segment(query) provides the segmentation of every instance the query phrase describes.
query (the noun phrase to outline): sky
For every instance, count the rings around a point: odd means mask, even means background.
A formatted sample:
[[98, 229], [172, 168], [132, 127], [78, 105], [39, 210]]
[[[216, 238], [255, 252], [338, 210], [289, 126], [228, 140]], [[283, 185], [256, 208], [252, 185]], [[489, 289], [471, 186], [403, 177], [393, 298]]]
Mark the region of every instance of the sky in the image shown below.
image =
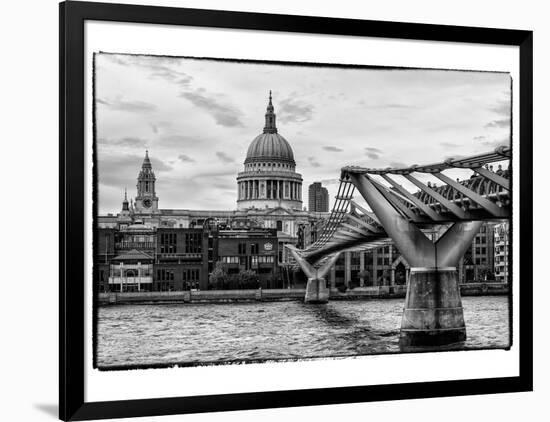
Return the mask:
[[[96, 53], [95, 58], [95, 78], [96, 134], [99, 214], [118, 213], [126, 187], [130, 198], [136, 196], [136, 180], [147, 149], [157, 178], [156, 189], [160, 208], [211, 210], [236, 210], [237, 173], [243, 170], [247, 148], [254, 138], [262, 132], [269, 91], [272, 90], [278, 130], [293, 148], [297, 172], [302, 173], [304, 206], [307, 206], [307, 188], [313, 181], [320, 181], [328, 188], [331, 202], [337, 191], [340, 168], [349, 165], [381, 168], [436, 163], [445, 159], [491, 151], [498, 145], [510, 145], [511, 119], [511, 81], [508, 73], [439, 70], [316, 67], [154, 56]], [[430, 176], [422, 176], [426, 182]]]

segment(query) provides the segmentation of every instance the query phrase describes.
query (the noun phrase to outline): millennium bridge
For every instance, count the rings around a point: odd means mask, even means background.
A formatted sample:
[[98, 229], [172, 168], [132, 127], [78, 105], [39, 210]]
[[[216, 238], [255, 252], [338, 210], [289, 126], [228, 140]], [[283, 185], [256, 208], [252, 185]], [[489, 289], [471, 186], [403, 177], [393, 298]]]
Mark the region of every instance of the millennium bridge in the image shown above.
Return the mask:
[[[401, 348], [449, 344], [466, 340], [466, 331], [458, 281], [457, 267], [459, 259], [464, 255], [484, 221], [493, 220], [506, 220], [511, 218], [511, 148], [500, 147], [491, 152], [468, 157], [451, 158], [439, 163], [398, 168], [377, 169], [349, 166], [341, 169], [340, 184], [332, 211], [316, 241], [303, 250], [287, 245], [297, 263], [308, 278], [305, 297], [306, 303], [327, 303], [330, 297], [325, 277], [341, 252], [367, 250], [394, 243], [411, 267], [401, 325], [400, 344]], [[469, 179], [455, 180], [445, 173], [452, 169], [464, 169], [472, 175]], [[440, 186], [422, 183], [422, 173], [431, 175], [443, 182]], [[368, 206], [363, 206], [352, 200], [356, 189]], [[400, 185], [401, 180], [418, 189], [414, 193]], [[496, 163], [507, 169], [494, 172], [491, 165]]]

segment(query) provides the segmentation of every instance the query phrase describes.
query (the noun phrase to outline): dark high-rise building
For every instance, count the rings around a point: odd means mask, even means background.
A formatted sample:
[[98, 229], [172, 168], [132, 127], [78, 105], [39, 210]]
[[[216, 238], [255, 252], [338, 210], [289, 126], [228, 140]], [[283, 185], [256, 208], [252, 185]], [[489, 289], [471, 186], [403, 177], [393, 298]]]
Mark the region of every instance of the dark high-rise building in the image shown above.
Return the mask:
[[322, 186], [321, 182], [313, 182], [309, 187], [308, 197], [309, 203], [309, 212], [329, 212], [329, 199], [328, 190]]

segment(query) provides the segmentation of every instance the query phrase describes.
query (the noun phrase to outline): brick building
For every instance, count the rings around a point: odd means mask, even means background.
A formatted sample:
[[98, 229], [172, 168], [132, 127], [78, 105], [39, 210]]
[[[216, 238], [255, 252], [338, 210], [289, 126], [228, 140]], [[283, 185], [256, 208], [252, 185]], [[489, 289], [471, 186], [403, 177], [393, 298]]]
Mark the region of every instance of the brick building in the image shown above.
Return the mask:
[[97, 284], [100, 292], [114, 291], [118, 292], [137, 291], [177, 291], [198, 289], [203, 290], [210, 289], [209, 276], [217, 261], [223, 263], [229, 276], [249, 269], [257, 274], [259, 285], [265, 288], [278, 287], [278, 242], [277, 229], [234, 230], [220, 230], [216, 227], [184, 228], [152, 227], [139, 222], [119, 229], [107, 228], [99, 228], [96, 233], [98, 241], [95, 263], [97, 267]]

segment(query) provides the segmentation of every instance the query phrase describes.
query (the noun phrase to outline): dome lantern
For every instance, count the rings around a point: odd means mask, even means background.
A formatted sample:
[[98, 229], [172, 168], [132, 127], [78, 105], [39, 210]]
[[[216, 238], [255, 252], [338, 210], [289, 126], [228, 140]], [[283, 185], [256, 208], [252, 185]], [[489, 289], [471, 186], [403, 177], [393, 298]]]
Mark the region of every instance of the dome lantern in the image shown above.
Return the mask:
[[270, 89], [269, 94], [269, 101], [266, 112], [265, 117], [265, 125], [263, 131], [265, 133], [277, 133], [276, 122], [276, 115], [274, 112], [274, 108], [272, 102], [272, 93]]

